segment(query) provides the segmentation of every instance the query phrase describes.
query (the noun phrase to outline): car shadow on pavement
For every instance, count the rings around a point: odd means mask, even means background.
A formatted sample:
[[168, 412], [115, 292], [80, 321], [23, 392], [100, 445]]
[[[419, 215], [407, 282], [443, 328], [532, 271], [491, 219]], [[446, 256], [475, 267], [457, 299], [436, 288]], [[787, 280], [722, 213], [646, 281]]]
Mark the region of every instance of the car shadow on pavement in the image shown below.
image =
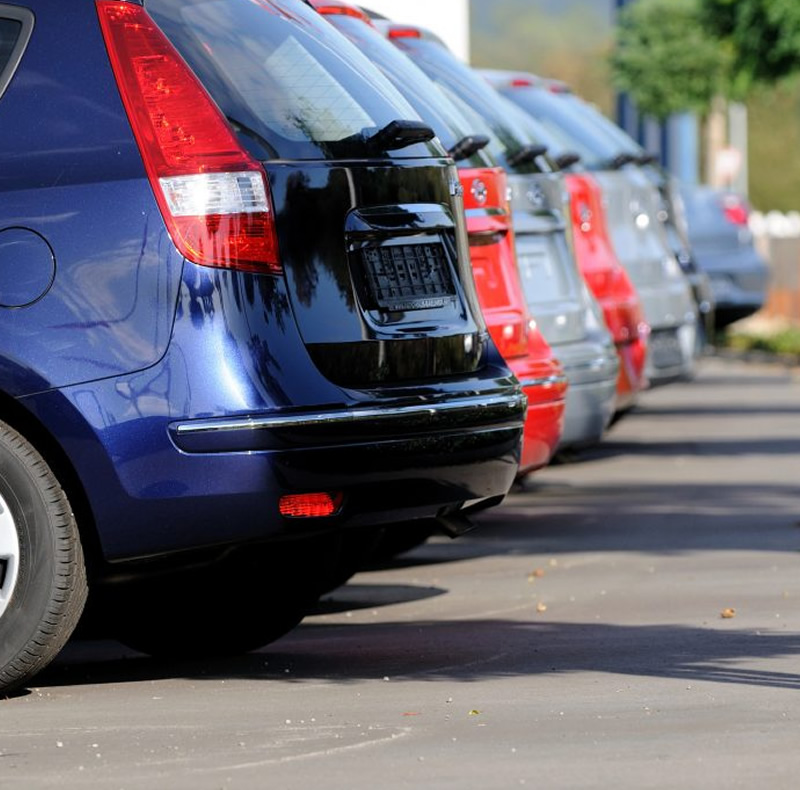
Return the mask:
[[188, 661], [166, 661], [145, 657], [106, 641], [70, 645], [55, 663], [36, 680], [38, 689], [104, 684], [137, 683], [177, 678], [207, 681], [261, 680], [274, 683], [393, 681], [436, 681], [469, 682], [498, 678], [549, 676], [605, 675], [616, 684], [620, 675], [800, 690], [800, 674], [769, 667], [770, 660], [790, 659], [794, 667], [800, 652], [800, 634], [780, 631], [734, 630], [727, 626], [692, 627], [666, 624], [628, 625], [593, 623], [515, 621], [500, 619], [463, 619], [397, 623], [305, 624], [269, 647], [237, 658]]
[[651, 404], [636, 409], [626, 420], [635, 420], [639, 417], [684, 417], [707, 416], [711, 418], [730, 416], [757, 417], [767, 414], [771, 417], [784, 415], [796, 417], [800, 416], [800, 405], [791, 403], [780, 405], [771, 402], [766, 410], [764, 404], [733, 404], [707, 403], [699, 402], [695, 404], [685, 404], [658, 406]]
[[493, 556], [549, 556], [591, 552], [643, 552], [658, 556], [670, 556], [692, 551], [727, 551], [800, 552], [800, 515], [794, 505], [800, 500], [800, 486], [766, 485], [713, 485], [637, 484], [633, 489], [624, 483], [576, 483], [552, 478], [542, 480], [507, 498], [501, 509], [485, 511], [476, 516], [477, 529], [454, 540], [439, 535], [412, 551], [373, 569], [394, 571], [464, 561]]
[[[698, 457], [720, 456], [725, 458], [755, 455], [778, 456], [789, 455], [800, 456], [800, 441], [797, 437], [777, 438], [760, 438], [744, 439], [737, 437], [733, 439], [682, 439], [674, 440], [658, 438], [651, 438], [640, 440], [610, 439], [595, 447], [583, 450], [580, 454], [575, 453], [570, 456], [570, 464], [605, 460], [609, 458], [629, 455], [647, 458], [673, 458], [677, 456]], [[534, 475], [530, 481], [537, 480]]]

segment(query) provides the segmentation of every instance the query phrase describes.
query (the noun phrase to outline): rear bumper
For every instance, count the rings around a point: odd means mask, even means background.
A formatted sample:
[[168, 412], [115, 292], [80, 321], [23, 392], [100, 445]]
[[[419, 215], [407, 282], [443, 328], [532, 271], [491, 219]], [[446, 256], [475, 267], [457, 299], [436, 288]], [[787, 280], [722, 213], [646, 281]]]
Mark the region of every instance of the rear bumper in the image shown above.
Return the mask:
[[[215, 546], [229, 546], [319, 532], [432, 517], [506, 494], [517, 475], [526, 401], [520, 386], [506, 380], [504, 387], [476, 381], [459, 393], [420, 396], [378, 406], [375, 399], [369, 408], [349, 407], [296, 414], [254, 414], [239, 418], [171, 420], [153, 415], [124, 420], [122, 410], [103, 428], [95, 423], [101, 409], [106, 420], [117, 390], [113, 382], [99, 382], [78, 392], [51, 391], [26, 401], [30, 409], [41, 416], [58, 415], [60, 439], [85, 487], [103, 558], [111, 562], [158, 556]], [[338, 514], [325, 518], [291, 519], [280, 516], [279, 501], [284, 494], [341, 491], [344, 501]]]
[[599, 441], [608, 425], [615, 409], [615, 397], [620, 365], [614, 346], [610, 343], [588, 340], [584, 342], [554, 347], [554, 352], [561, 363], [569, 383], [564, 419], [564, 428], [559, 447], [563, 448], [589, 445]]
[[617, 383], [615, 411], [623, 411], [633, 406], [637, 399], [638, 393], [645, 389], [647, 385], [645, 370], [647, 355], [647, 343], [644, 337], [639, 337], [634, 340], [617, 344], [617, 351], [620, 361], [620, 371]]
[[695, 352], [697, 344], [697, 323], [685, 323], [679, 326], [654, 330], [650, 334], [647, 361], [645, 371], [647, 379], [653, 386], [676, 380], [689, 378], [694, 374]]
[[518, 474], [524, 475], [544, 466], [550, 461], [557, 447], [564, 429], [564, 416], [568, 384], [566, 376], [555, 362], [532, 362], [527, 358], [510, 360], [510, 366], [519, 380], [528, 402], [528, 409], [524, 427], [524, 436]]

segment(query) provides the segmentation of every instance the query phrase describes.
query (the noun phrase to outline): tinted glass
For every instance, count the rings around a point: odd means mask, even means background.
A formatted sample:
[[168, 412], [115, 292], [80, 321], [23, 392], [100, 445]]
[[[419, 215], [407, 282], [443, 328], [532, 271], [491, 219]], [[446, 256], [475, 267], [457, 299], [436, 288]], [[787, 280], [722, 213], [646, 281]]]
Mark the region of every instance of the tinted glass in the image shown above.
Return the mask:
[[[365, 140], [396, 119], [420, 120], [419, 116], [377, 68], [343, 36], [301, 0], [148, 0], [146, 8], [190, 65], [253, 153], [260, 158], [310, 159], [366, 155]], [[401, 156], [440, 155], [439, 146], [416, 144], [393, 153]]]
[[513, 88], [503, 91], [505, 95], [530, 114], [555, 138], [561, 141], [564, 148], [550, 152], [556, 155], [570, 151], [580, 155], [583, 165], [590, 169], [604, 169], [613, 158], [621, 152], [619, 145], [597, 132], [593, 123], [561, 97], [543, 88]]
[[507, 114], [508, 118], [514, 122], [520, 130], [525, 132], [527, 142], [536, 145], [546, 145], [549, 151], [541, 159], [551, 171], [558, 170], [551, 158], [551, 150], [552, 145], [550, 137], [544, 127], [534, 118], [504, 96], [499, 95]]
[[20, 35], [22, 28], [22, 23], [17, 20], [0, 18], [0, 73], [1, 75], [8, 65], [16, 43]]
[[422, 119], [434, 129], [446, 149], [450, 149], [462, 138], [478, 132], [448, 100], [423, 72], [371, 25], [360, 19], [345, 15], [338, 14], [326, 17], [330, 23], [345, 34], [371, 62], [381, 69], [419, 114]]
[[534, 162], [515, 167], [508, 164], [508, 159], [521, 150], [528, 142], [526, 133], [511, 120], [504, 111], [502, 103], [498, 99], [498, 93], [478, 74], [457, 58], [441, 44], [433, 40], [421, 38], [403, 38], [394, 39], [394, 43], [411, 58], [433, 81], [445, 87], [449, 95], [456, 95], [477, 113], [482, 115], [502, 145], [502, 150], [499, 154], [499, 163], [511, 172], [524, 173], [542, 172], [540, 167]]
[[642, 155], [645, 151], [634, 139], [615, 123], [604, 115], [595, 107], [586, 101], [572, 94], [559, 95], [559, 98], [584, 117], [597, 133], [604, 135], [610, 145], [615, 146], [617, 153], [630, 153], [636, 156]]
[[505, 162], [505, 147], [483, 116], [477, 112], [456, 93], [446, 85], [440, 84], [436, 87], [454, 107], [466, 118], [474, 132], [488, 137], [489, 141], [485, 150], [494, 162]]

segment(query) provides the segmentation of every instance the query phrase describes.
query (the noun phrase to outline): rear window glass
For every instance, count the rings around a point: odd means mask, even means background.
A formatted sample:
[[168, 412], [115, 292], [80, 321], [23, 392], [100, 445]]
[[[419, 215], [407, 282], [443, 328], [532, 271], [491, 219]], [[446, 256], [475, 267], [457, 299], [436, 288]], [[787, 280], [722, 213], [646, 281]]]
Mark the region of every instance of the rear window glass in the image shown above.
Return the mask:
[[630, 153], [635, 156], [639, 156], [645, 153], [643, 148], [629, 135], [615, 123], [604, 115], [595, 107], [584, 100], [571, 94], [566, 94], [559, 97], [577, 112], [583, 114], [589, 124], [593, 125], [595, 130], [606, 137], [611, 145], [617, 147], [618, 153]]
[[445, 47], [434, 40], [402, 37], [394, 40], [400, 50], [406, 52], [423, 71], [433, 80], [446, 88], [448, 95], [456, 95], [477, 113], [483, 116], [502, 146], [498, 156], [501, 165], [512, 172], [525, 173], [543, 172], [533, 161], [514, 168], [506, 161], [530, 142], [526, 133], [507, 117], [495, 91], [485, 79], [459, 60]]
[[0, 74], [4, 71], [8, 65], [13, 51], [22, 30], [22, 23], [17, 20], [0, 18]]
[[[249, 148], [261, 159], [276, 158], [318, 159], [365, 155], [365, 140], [394, 120], [420, 120], [419, 115], [390, 83], [357, 48], [301, 0], [147, 0], [147, 10], [190, 65]], [[440, 154], [438, 147], [419, 144], [391, 153], [401, 156]]]
[[373, 27], [360, 19], [340, 14], [327, 17], [329, 22], [343, 32], [392, 82], [421, 116], [436, 132], [445, 148], [450, 150], [461, 138], [480, 133], [447, 99], [422, 71]]
[[560, 141], [564, 147], [553, 154], [563, 153], [567, 151], [579, 154], [583, 165], [590, 169], [605, 169], [613, 158], [621, 152], [620, 147], [604, 135], [598, 134], [583, 113], [576, 110], [563, 97], [538, 88], [512, 88], [505, 94], [537, 120], [552, 137]]
[[33, 26], [33, 15], [25, 9], [0, 4], [0, 97], [2, 96], [12, 78], [28, 40]]

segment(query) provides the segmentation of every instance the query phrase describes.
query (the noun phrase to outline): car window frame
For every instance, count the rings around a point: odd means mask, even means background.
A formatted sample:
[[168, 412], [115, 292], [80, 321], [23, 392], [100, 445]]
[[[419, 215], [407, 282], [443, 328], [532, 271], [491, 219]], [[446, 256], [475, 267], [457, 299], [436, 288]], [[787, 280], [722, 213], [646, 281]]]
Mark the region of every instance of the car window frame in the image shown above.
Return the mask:
[[35, 22], [34, 13], [28, 9], [17, 6], [12, 6], [0, 3], [0, 19], [12, 20], [20, 23], [21, 27], [19, 35], [12, 49], [11, 54], [6, 64], [0, 68], [0, 98], [1, 100], [18, 68], [31, 37]]

